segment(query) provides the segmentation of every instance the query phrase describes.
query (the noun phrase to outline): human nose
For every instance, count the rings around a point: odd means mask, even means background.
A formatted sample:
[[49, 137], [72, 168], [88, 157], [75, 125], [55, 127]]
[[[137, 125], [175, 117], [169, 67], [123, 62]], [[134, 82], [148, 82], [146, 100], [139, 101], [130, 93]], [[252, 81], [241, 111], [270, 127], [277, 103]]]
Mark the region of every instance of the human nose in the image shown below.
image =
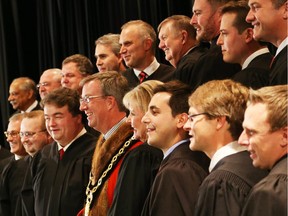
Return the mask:
[[188, 119], [184, 125], [183, 129], [186, 131], [190, 131], [191, 129], [191, 123], [189, 119]]
[[190, 24], [193, 25], [197, 23], [196, 18], [197, 17], [193, 14], [190, 20]]
[[165, 45], [164, 41], [160, 39], [160, 41], [158, 47], [163, 50], [165, 46]]
[[223, 45], [223, 37], [221, 33], [220, 34], [218, 38], [216, 43], [218, 44], [216, 45], [221, 45], [219, 46]]
[[96, 62], [96, 66], [97, 64], [98, 66], [103, 64], [103, 61], [99, 58], [97, 58]]
[[86, 103], [83, 101], [80, 102], [80, 108], [79, 106], [80, 111], [84, 111], [87, 110], [87, 103]]
[[244, 129], [238, 139], [238, 143], [242, 146], [249, 146], [249, 140], [247, 135]]
[[149, 115], [147, 111], [142, 118], [141, 121], [142, 123], [147, 124], [150, 122]]
[[254, 19], [254, 17], [251, 9], [250, 9], [246, 17], [246, 22], [251, 23]]
[[126, 52], [126, 48], [122, 45], [120, 49], [120, 52], [118, 53], [123, 54]]

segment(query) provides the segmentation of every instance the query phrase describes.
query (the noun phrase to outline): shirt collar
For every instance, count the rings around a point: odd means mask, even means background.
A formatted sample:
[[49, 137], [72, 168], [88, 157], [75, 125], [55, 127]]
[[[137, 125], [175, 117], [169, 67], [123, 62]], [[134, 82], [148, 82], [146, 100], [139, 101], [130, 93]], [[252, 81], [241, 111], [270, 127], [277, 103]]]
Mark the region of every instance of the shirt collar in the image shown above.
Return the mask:
[[267, 53], [269, 53], [269, 49], [267, 48], [264, 48], [260, 49], [251, 54], [244, 62], [242, 66], [242, 70], [246, 68], [250, 63], [253, 59], [260, 55]]
[[58, 151], [63, 148], [64, 152], [65, 152], [72, 143], [81, 136], [85, 134], [87, 132], [85, 128], [83, 126], [83, 128], [73, 140], [64, 147], [62, 147], [57, 141]]
[[242, 146], [236, 141], [234, 141], [224, 146], [217, 150], [211, 159], [210, 165], [209, 168], [209, 172], [211, 172], [218, 162], [222, 159], [230, 155], [243, 151], [247, 150], [248, 149], [244, 146]]
[[21, 113], [28, 112], [30, 112], [37, 106], [38, 102], [36, 99], [30, 106], [31, 107], [28, 107], [25, 111], [21, 111]]
[[[158, 68], [160, 65], [160, 64], [154, 56], [154, 59], [152, 63], [146, 68], [143, 71], [149, 76], [153, 74]], [[136, 76], [139, 77], [139, 75], [141, 71], [137, 70], [138, 69], [133, 69]]]
[[288, 37], [286, 37], [282, 42], [277, 49], [275, 56], [277, 56], [288, 44]]
[[124, 123], [125, 123], [127, 118], [125, 117], [123, 118], [115, 125], [105, 134], [104, 133], [104, 138], [105, 140], [109, 139], [114, 132]]
[[174, 151], [175, 148], [184, 143], [188, 141], [190, 139], [184, 139], [186, 140], [182, 140], [178, 142], [169, 148], [164, 154], [163, 160]]

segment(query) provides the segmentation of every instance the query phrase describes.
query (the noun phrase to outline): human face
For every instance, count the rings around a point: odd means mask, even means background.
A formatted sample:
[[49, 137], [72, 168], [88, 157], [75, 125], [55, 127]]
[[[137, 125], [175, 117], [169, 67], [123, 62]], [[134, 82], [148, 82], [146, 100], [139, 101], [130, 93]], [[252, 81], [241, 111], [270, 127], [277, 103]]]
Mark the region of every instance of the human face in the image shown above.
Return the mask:
[[85, 112], [88, 121], [88, 125], [98, 131], [99, 131], [104, 134], [108, 131], [107, 130], [105, 122], [109, 120], [105, 118], [108, 108], [105, 102], [106, 98], [103, 94], [101, 87], [101, 84], [99, 80], [92, 80], [92, 81], [85, 83], [82, 90], [82, 98], [83, 98], [91, 96], [98, 96], [94, 98], [91, 98], [89, 103], [82, 101], [80, 104], [80, 110]]
[[48, 135], [46, 128], [42, 128], [41, 121], [43, 122], [44, 121], [39, 118], [24, 118], [21, 123], [21, 127], [20, 132], [25, 134], [27, 132], [32, 134], [34, 135], [27, 136], [25, 135], [21, 137], [21, 141], [26, 151], [29, 155], [34, 156], [36, 152], [37, 152], [43, 148], [44, 146], [48, 144], [50, 140], [49, 139], [50, 135]]
[[174, 144], [178, 142], [177, 138], [178, 126], [177, 128], [178, 120], [178, 116], [174, 117], [172, 115], [172, 111], [168, 103], [171, 95], [165, 92], [157, 93], [152, 97], [148, 107], [148, 110], [142, 118], [142, 122], [145, 123], [147, 131], [148, 139], [147, 141], [150, 145], [158, 148], [165, 152]]
[[[188, 120], [184, 126], [184, 129], [189, 132], [190, 138], [190, 144], [189, 146], [191, 150], [200, 151], [205, 152], [210, 158], [214, 153], [215, 149], [214, 148], [214, 138], [216, 131], [216, 123], [214, 119], [208, 119], [206, 114], [201, 111], [201, 109], [197, 109], [196, 107], [190, 107], [189, 110], [189, 116]], [[196, 115], [192, 118], [191, 115]], [[206, 132], [209, 131], [209, 133]]]
[[193, 10], [193, 15], [190, 22], [194, 27], [196, 30], [197, 35], [196, 38], [199, 41], [206, 41], [206, 42], [210, 41], [214, 38], [219, 34], [220, 24], [220, 19], [221, 19], [220, 15], [218, 11], [212, 8], [211, 4], [206, 0], [196, 0], [194, 1]]
[[54, 73], [46, 73], [44, 72], [41, 76], [39, 82], [39, 84], [37, 86], [39, 90], [39, 94], [42, 100], [48, 93], [49, 93], [54, 90], [61, 87], [61, 83], [60, 79], [56, 79], [59, 78], [59, 75], [55, 75]]
[[79, 132], [82, 126], [83, 126], [81, 120], [82, 119], [80, 114], [75, 116], [72, 116], [68, 109], [68, 106], [66, 105], [62, 107], [57, 107], [56, 105], [52, 104], [45, 104], [44, 108], [44, 112], [45, 120], [46, 127], [53, 139], [57, 142], [63, 147], [70, 143], [77, 135]]
[[271, 133], [271, 127], [267, 119], [268, 115], [267, 107], [264, 103], [249, 104], [246, 110], [243, 123], [244, 129], [238, 140], [239, 144], [244, 145], [248, 145], [248, 151], [250, 152], [250, 156], [253, 161], [253, 166], [264, 169], [271, 169], [276, 162], [283, 156], [287, 153], [287, 126], [284, 131], [284, 129], [280, 129]]
[[[14, 110], [20, 109], [18, 110], [24, 111], [31, 105], [30, 102], [31, 98], [33, 95], [33, 91], [31, 90], [25, 90], [21, 89], [21, 82], [16, 81], [11, 84], [9, 90], [9, 95], [8, 100], [12, 106]], [[27, 105], [27, 100], [30, 103], [28, 104]]]
[[[230, 63], [236, 63], [243, 64], [246, 58], [244, 56], [246, 44], [245, 40], [247, 31], [246, 30], [244, 31], [240, 34], [237, 29], [237, 28], [233, 26], [234, 21], [236, 17], [236, 14], [232, 13], [225, 13], [222, 17], [220, 28], [220, 35], [217, 41], [217, 44], [221, 46], [224, 61]], [[237, 43], [234, 42], [237, 41]]]
[[20, 130], [21, 120], [20, 121], [16, 120], [17, 121], [10, 121], [7, 128], [7, 132], [12, 132], [16, 133], [14, 136], [8, 135], [7, 140], [10, 146], [10, 152], [14, 154], [19, 156], [23, 156], [27, 154], [21, 142], [21, 139], [19, 134]]
[[182, 42], [183, 42], [183, 38], [181, 32], [177, 31], [176, 33], [174, 28], [173, 30], [173, 28], [171, 22], [169, 23], [164, 23], [161, 28], [158, 36], [160, 41], [159, 46], [159, 48], [163, 50], [165, 54], [165, 59], [171, 63], [174, 67], [176, 67], [179, 61], [184, 54], [185, 53], [181, 53], [183, 45]]
[[77, 63], [71, 62], [68, 63], [63, 65], [62, 68], [62, 76], [61, 83], [62, 87], [65, 87], [70, 89], [79, 90], [80, 88], [79, 84], [80, 82], [83, 78], [83, 76], [79, 70], [76, 64]]
[[96, 64], [96, 68], [97, 66], [99, 72], [112, 71], [119, 71], [119, 67], [121, 63], [122, 59], [121, 55], [120, 54], [116, 55], [113, 51], [110, 45], [108, 45], [98, 44], [95, 49]]
[[147, 50], [151, 48], [146, 46], [147, 45], [146, 41], [149, 39], [143, 39], [141, 35], [139, 33], [139, 29], [138, 29], [134, 26], [129, 26], [121, 31], [119, 43], [121, 44], [121, 48], [120, 51], [121, 55], [125, 62], [128, 67], [135, 68], [140, 70], [143, 69], [143, 65], [146, 63], [145, 60], [147, 54]]
[[139, 139], [144, 142], [146, 141], [147, 137], [146, 125], [140, 121], [144, 115], [144, 113], [139, 107], [139, 105], [138, 105], [132, 101], [130, 101], [128, 107], [130, 113], [127, 119], [127, 122], [130, 122], [131, 126], [134, 130], [134, 137], [137, 139]]
[[[278, 47], [281, 42], [287, 37], [287, 20], [283, 19], [286, 10], [285, 8], [285, 4], [278, 9], [275, 9], [272, 0], [249, 0], [248, 5], [249, 3], [250, 10], [245, 20], [253, 25], [254, 39], [258, 40], [270, 42]], [[282, 22], [286, 23], [283, 28], [279, 26]], [[279, 38], [279, 35], [283, 35], [283, 38]]]

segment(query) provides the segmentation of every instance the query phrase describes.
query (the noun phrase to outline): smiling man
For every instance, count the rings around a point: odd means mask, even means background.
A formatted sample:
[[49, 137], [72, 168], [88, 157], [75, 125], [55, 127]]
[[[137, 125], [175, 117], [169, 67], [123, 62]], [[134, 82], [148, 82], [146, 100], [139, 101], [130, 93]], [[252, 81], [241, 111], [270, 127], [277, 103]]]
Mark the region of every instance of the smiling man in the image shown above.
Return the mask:
[[250, 94], [243, 124], [244, 130], [239, 138], [239, 143], [243, 145], [247, 145], [250, 156], [253, 161], [253, 165], [262, 169], [270, 170], [269, 175], [253, 187], [243, 211], [243, 216], [248, 215], [258, 216], [287, 215], [287, 156], [288, 150], [287, 146], [288, 142], [287, 110], [288, 98], [288, 85], [277, 85], [279, 86], [264, 87], [256, 91], [250, 90]]
[[240, 84], [230, 80], [217, 80], [208, 82], [196, 89], [189, 98], [189, 119], [186, 124], [185, 128], [191, 136], [190, 143], [190, 149], [204, 152], [211, 160], [209, 169], [210, 173], [205, 179], [201, 185], [196, 207], [195, 215], [200, 216], [236, 216], [240, 215], [250, 190], [256, 183], [266, 176], [267, 172], [254, 167], [245, 146], [241, 146], [236, 142], [242, 131], [242, 123], [248, 95], [248, 89]]
[[185, 215], [193, 215], [195, 208], [199, 186], [207, 174], [208, 169], [209, 159], [202, 152], [189, 151], [189, 139], [188, 132], [183, 129], [188, 117], [187, 113], [189, 108], [188, 102], [188, 98], [191, 92], [190, 87], [178, 81], [171, 81], [155, 88], [153, 96], [148, 106], [148, 110], [141, 120], [146, 124], [148, 139], [148, 144], [162, 150], [164, 157], [149, 194], [147, 198], [142, 212], [142, 216], [164, 215], [166, 216]]

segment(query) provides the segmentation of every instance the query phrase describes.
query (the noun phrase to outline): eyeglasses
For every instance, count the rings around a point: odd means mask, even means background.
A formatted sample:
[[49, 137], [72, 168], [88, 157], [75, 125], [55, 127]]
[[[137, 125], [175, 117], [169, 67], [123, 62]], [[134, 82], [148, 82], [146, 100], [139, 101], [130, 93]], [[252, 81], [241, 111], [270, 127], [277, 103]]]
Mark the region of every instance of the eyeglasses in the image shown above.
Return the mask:
[[29, 138], [33, 137], [36, 133], [46, 132], [46, 130], [40, 130], [42, 131], [32, 132], [21, 132], [19, 133], [21, 138], [25, 136], [25, 137]]
[[38, 90], [41, 86], [45, 87], [49, 85], [49, 83], [47, 82], [42, 82], [44, 83], [38, 83], [36, 86]]
[[86, 103], [86, 104], [90, 102], [92, 98], [93, 99], [104, 97], [105, 96], [85, 96], [82, 98], [80, 98], [80, 103]]
[[10, 131], [12, 132], [8, 131], [5, 131], [4, 133], [7, 139], [9, 137], [7, 136], [12, 136], [14, 138], [18, 136], [19, 134], [19, 132], [17, 131]]
[[201, 113], [189, 115], [188, 116], [189, 121], [193, 122], [194, 119], [193, 118], [200, 115], [206, 115], [210, 116], [208, 113], [204, 112], [202, 113]]

